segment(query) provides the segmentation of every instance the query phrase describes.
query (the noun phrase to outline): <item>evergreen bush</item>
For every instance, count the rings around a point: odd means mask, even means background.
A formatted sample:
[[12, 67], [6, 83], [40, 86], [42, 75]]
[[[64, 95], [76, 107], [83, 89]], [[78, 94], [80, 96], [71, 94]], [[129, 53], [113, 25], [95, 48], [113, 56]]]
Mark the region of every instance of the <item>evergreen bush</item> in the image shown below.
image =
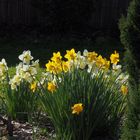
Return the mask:
[[139, 140], [140, 136], [140, 107], [139, 109], [140, 103], [140, 56], [139, 52], [140, 38], [140, 0], [134, 0], [130, 2], [130, 5], [128, 9], [127, 16], [128, 17], [122, 17], [119, 25], [121, 34], [120, 36], [122, 44], [125, 46], [126, 53], [125, 51], [125, 57], [126, 67], [129, 74], [129, 90], [126, 116], [123, 129], [122, 140]]

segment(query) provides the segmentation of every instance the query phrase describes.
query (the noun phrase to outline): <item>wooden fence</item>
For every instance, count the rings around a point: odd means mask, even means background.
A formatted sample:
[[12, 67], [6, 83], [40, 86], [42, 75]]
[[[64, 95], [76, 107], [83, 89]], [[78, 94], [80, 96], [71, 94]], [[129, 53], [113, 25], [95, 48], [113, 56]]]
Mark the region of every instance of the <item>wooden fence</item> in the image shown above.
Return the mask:
[[[5, 23], [10, 25], [17, 24], [21, 24], [28, 25], [33, 23], [34, 22], [39, 22], [40, 20], [40, 16], [37, 10], [31, 5], [31, 1], [33, 0], [0, 0], [0, 24]], [[126, 10], [128, 6], [130, 0], [97, 0], [97, 6], [95, 12], [94, 12], [91, 20], [91, 24], [96, 28], [108, 28], [113, 27], [116, 25], [117, 25], [118, 20], [122, 14], [126, 13]]]

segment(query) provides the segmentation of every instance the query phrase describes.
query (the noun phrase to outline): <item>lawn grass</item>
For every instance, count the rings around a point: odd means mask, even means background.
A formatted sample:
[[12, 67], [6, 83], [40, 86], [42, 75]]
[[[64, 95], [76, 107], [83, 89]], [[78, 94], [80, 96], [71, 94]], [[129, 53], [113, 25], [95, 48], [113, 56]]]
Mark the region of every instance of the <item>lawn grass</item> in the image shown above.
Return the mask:
[[113, 38], [107, 37], [99, 37], [94, 40], [86, 38], [86, 39], [65, 38], [50, 37], [44, 38], [35, 38], [27, 37], [25, 38], [0, 38], [0, 60], [3, 58], [5, 58], [8, 64], [8, 66], [15, 66], [19, 63], [18, 56], [25, 50], [31, 50], [32, 54], [33, 55], [35, 60], [38, 59], [40, 60], [40, 64], [41, 66], [45, 66], [45, 62], [46, 64], [50, 58], [51, 57], [53, 52], [61, 51], [62, 53], [63, 55], [67, 49], [75, 48], [77, 52], [78, 51], [84, 51], [82, 50], [87, 49], [90, 51], [95, 51], [100, 54], [104, 56], [109, 58], [109, 55], [116, 50], [122, 55], [123, 53], [123, 48], [118, 40]]

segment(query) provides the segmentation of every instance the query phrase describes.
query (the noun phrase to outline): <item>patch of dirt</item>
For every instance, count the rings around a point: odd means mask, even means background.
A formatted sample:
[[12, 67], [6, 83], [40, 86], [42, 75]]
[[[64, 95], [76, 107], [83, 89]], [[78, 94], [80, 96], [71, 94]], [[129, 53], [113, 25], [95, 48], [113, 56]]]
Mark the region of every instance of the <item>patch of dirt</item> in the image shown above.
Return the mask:
[[[13, 135], [12, 140], [31, 140], [35, 139], [42, 140], [48, 140], [47, 136], [41, 135], [40, 133], [40, 129], [37, 127], [30, 125], [32, 124], [26, 123], [21, 123], [14, 121], [12, 121], [13, 127]], [[2, 124], [4, 123], [0, 122], [0, 140], [8, 140], [8, 133], [6, 129], [6, 126]]]

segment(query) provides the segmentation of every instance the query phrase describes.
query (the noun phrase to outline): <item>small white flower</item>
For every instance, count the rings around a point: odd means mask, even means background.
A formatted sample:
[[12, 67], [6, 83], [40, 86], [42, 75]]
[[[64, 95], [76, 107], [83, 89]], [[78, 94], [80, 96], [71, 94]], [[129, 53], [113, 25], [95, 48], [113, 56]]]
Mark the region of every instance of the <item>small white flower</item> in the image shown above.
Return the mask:
[[39, 60], [35, 60], [37, 61], [32, 61], [32, 67], [35, 67], [36, 69], [39, 68]]
[[31, 83], [32, 83], [33, 79], [33, 78], [30, 73], [27, 72], [23, 74], [23, 79], [28, 82]]
[[24, 51], [20, 56], [19, 54], [19, 58], [22, 62], [23, 60], [23, 63], [29, 64], [30, 62], [33, 58], [31, 55], [31, 53], [28, 49], [28, 51]]
[[83, 55], [82, 57], [80, 50], [77, 54], [76, 59], [74, 63], [74, 66], [75, 64], [76, 68], [79, 68], [84, 69], [85, 68], [87, 64], [86, 59]]
[[85, 49], [83, 52], [84, 57], [85, 56], [88, 56], [88, 50]]
[[13, 78], [13, 82], [17, 84], [18, 85], [20, 85], [21, 79], [20, 75], [15, 75]]
[[30, 65], [23, 65], [22, 68], [24, 72], [25, 72], [29, 71], [30, 67]]
[[0, 63], [0, 69], [1, 71], [5, 71], [8, 70], [7, 64], [5, 60], [6, 59], [2, 59]]
[[17, 85], [15, 83], [11, 83], [11, 89], [13, 90], [17, 90]]
[[122, 66], [120, 65], [113, 64], [112, 67], [112, 69], [116, 71], [121, 70]]
[[21, 82], [21, 80], [22, 80], [20, 75], [16, 74], [10, 81], [9, 83], [11, 86], [12, 91], [13, 90], [18, 88], [16, 87], [19, 86]]
[[36, 67], [29, 67], [29, 72], [32, 76], [37, 74], [37, 70]]

